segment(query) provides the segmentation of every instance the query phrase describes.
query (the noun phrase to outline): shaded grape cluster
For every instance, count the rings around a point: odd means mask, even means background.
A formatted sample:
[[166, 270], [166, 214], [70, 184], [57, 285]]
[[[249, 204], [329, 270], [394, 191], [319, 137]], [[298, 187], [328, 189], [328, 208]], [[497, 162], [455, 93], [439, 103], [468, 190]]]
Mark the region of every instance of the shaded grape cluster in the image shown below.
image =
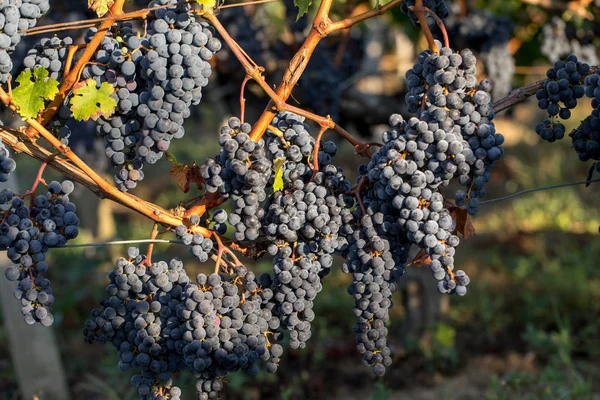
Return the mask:
[[588, 64], [580, 62], [575, 55], [572, 54], [567, 57], [566, 61], [557, 61], [552, 68], [548, 69], [546, 74], [547, 78], [544, 84], [544, 87], [536, 92], [536, 97], [538, 101], [538, 107], [543, 110], [547, 111], [549, 118], [545, 120], [536, 126], [536, 131], [542, 139], [552, 142], [564, 138], [565, 128], [562, 122], [556, 120], [557, 117], [565, 121], [571, 117], [571, 110], [577, 106], [578, 100], [585, 95], [585, 89], [581, 82], [586, 75], [590, 72], [590, 68]]
[[63, 246], [70, 240], [78, 237], [80, 221], [76, 213], [76, 206], [69, 201], [69, 195], [75, 187], [71, 181], [53, 182], [48, 185], [48, 192], [44, 195], [39, 195], [33, 198], [31, 206], [26, 205], [24, 200], [5, 188], [0, 194], [0, 203], [6, 207], [0, 214], [3, 221], [0, 225], [0, 248], [6, 249], [8, 258], [15, 264], [6, 270], [5, 275], [9, 281], [17, 281], [18, 285], [14, 291], [14, 295], [21, 303], [21, 310], [27, 323], [32, 324], [38, 322], [45, 326], [51, 325], [54, 320], [51, 310], [54, 299], [49, 281], [46, 277], [48, 266], [45, 255], [50, 248]]

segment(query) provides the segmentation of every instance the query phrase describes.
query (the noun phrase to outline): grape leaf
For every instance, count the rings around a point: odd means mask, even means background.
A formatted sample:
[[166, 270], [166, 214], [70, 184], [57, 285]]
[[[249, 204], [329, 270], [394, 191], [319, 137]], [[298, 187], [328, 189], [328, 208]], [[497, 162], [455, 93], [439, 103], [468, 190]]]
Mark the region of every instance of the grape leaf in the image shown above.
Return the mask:
[[450, 214], [456, 223], [456, 228], [453, 234], [457, 234], [458, 233], [462, 234], [465, 239], [467, 239], [471, 236], [475, 236], [476, 234], [475, 229], [472, 223], [470, 216], [467, 212], [466, 208], [457, 206], [455, 202], [451, 200], [445, 200], [445, 207], [449, 210]]
[[299, 8], [298, 9], [297, 21], [308, 12], [309, 9], [312, 4], [312, 0], [294, 0], [294, 5]]
[[430, 257], [424, 249], [421, 249], [419, 252], [409, 264], [409, 265], [413, 265], [417, 267], [425, 266], [431, 264], [432, 261]]
[[117, 101], [109, 95], [114, 94], [114, 87], [107, 82], [103, 82], [99, 89], [97, 88], [95, 79], [89, 79], [74, 85], [73, 96], [70, 103], [74, 118], [79, 121], [86, 121], [90, 119], [96, 120], [101, 116], [108, 117], [113, 114], [117, 105]]
[[274, 161], [275, 167], [275, 176], [274, 180], [273, 189], [275, 192], [280, 191], [284, 189], [283, 172], [283, 164], [285, 163], [285, 159], [283, 158], [278, 158]]
[[114, 4], [115, 0], [88, 0], [88, 7], [96, 13], [98, 17], [102, 17], [108, 13], [110, 8]]
[[58, 92], [58, 81], [48, 78], [49, 73], [44, 67], [36, 67], [33, 73], [33, 82], [32, 79], [32, 74], [31, 70], [24, 71], [18, 76], [16, 80], [20, 85], [12, 91], [12, 101], [18, 108], [18, 114], [25, 118], [35, 118], [39, 112], [44, 108], [44, 101], [53, 99]]
[[201, 190], [203, 186], [204, 182], [199, 169], [198, 165], [194, 162], [191, 167], [186, 164], [174, 164], [170, 171], [170, 175], [174, 177], [179, 187], [184, 193], [188, 193], [190, 188], [190, 183], [195, 183], [198, 189]]
[[208, 8], [214, 8], [216, 5], [216, 0], [195, 0], [197, 4], [199, 4]]

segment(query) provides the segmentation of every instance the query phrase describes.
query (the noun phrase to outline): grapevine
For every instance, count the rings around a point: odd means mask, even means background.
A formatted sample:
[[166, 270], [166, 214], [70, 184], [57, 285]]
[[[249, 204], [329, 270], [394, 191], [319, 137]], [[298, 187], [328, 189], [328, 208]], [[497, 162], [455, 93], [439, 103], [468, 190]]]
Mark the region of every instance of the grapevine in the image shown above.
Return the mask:
[[[387, 331], [394, 294], [413, 264], [426, 264], [440, 293], [465, 297], [471, 277], [455, 263], [461, 242], [471, 234], [465, 227], [478, 212], [496, 164], [505, 155], [504, 138], [493, 121], [496, 114], [534, 95], [547, 116], [535, 129], [548, 143], [563, 139], [567, 129], [557, 118], [568, 120], [582, 98], [590, 98], [593, 110], [569, 136], [580, 161], [600, 161], [600, 70], [579, 60], [572, 50], [547, 71], [546, 78], [510, 93], [515, 62], [507, 47], [511, 37], [504, 20], [481, 13], [452, 21], [445, 0], [392, 1], [332, 22], [331, 0], [321, 0], [310, 30], [305, 15], [296, 23], [295, 7], [287, 1], [285, 17], [299, 46], [276, 87], [262, 65], [265, 48], [248, 36], [261, 31], [233, 25], [252, 22], [243, 9], [219, 12], [221, 6], [195, 1], [159, 0], [135, 2], [139, 10], [124, 12], [124, 0], [89, 2], [98, 19], [35, 26], [50, 7], [48, 0], [26, 0], [0, 3], [0, 101], [28, 125], [22, 129], [0, 128], [0, 182], [9, 182], [18, 166], [8, 148], [43, 162], [30, 189], [21, 194], [7, 188], [0, 191], [0, 245], [14, 265], [5, 270], [7, 280], [18, 282], [14, 293], [27, 324], [52, 325], [52, 305], [56, 303], [47, 274], [46, 253], [76, 238], [81, 228], [76, 206], [69, 198], [77, 183], [148, 218], [154, 223], [147, 252], [133, 246], [113, 264], [104, 299], [84, 325], [85, 342], [113, 345], [119, 356], [118, 370], [129, 373], [140, 399], [179, 399], [182, 394], [175, 381], [183, 370], [194, 376], [199, 399], [216, 399], [224, 393], [228, 375], [237, 371], [277, 373], [286, 349], [304, 349], [313, 338], [314, 305], [333, 268], [340, 267], [351, 282], [347, 290], [354, 302], [356, 350], [378, 378], [394, 365]], [[398, 7], [421, 31], [428, 45], [405, 75], [404, 115], [392, 113], [380, 142], [363, 143], [337, 123], [342, 80], [357, 70], [341, 52], [336, 63], [322, 39]], [[213, 71], [235, 71], [241, 84], [240, 111], [213, 134], [219, 153], [191, 165], [180, 165], [169, 152], [175, 140], [198, 133], [185, 123], [203, 99]], [[146, 178], [149, 164], [160, 164], [163, 158], [172, 163], [172, 171], [182, 171], [184, 192], [195, 186], [202, 194], [172, 211], [133, 195]], [[111, 169], [111, 183], [76, 153], [71, 134], [79, 130], [83, 121], [93, 124]], [[210, 264], [209, 270], [190, 277], [182, 259], [161, 260], [152, 247], [159, 235], [169, 235], [188, 248], [193, 263]], [[13, 59], [22, 35], [44, 34], [53, 30], [83, 29], [82, 41], [67, 37], [40, 38], [26, 51], [20, 71], [13, 70]], [[257, 121], [246, 121], [244, 90], [252, 79], [269, 100]], [[342, 169], [336, 140], [325, 135], [344, 138], [364, 160], [354, 180]], [[271, 259], [270, 271], [258, 276], [243, 262], [244, 257]], [[70, 179], [47, 183], [42, 175], [48, 165]], [[298, 84], [305, 104], [290, 101]], [[463, 37], [468, 45], [449, 46], [454, 35]], [[477, 62], [484, 62], [489, 79], [482, 78]], [[420, 249], [418, 257], [409, 258], [411, 247]], [[545, 46], [542, 50], [552, 56], [559, 51]], [[491, 20], [487, 30], [474, 32]]]

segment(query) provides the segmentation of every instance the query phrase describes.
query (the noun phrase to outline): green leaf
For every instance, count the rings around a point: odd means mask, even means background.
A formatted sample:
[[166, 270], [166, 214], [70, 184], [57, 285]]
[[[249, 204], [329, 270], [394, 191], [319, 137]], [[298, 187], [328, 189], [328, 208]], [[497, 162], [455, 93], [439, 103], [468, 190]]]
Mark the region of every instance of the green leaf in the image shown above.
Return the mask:
[[32, 74], [31, 70], [24, 71], [18, 76], [16, 80], [20, 85], [12, 91], [12, 98], [13, 102], [18, 108], [18, 114], [25, 118], [35, 118], [44, 107], [45, 100], [52, 100], [58, 92], [58, 81], [48, 78], [49, 73], [44, 67], [38, 67], [34, 70], [32, 82]]
[[73, 116], [77, 121], [86, 121], [90, 119], [96, 120], [101, 116], [108, 118], [113, 114], [117, 105], [117, 101], [110, 95], [114, 93], [114, 87], [107, 82], [103, 82], [99, 89], [92, 78], [74, 85], [73, 96], [70, 103]]
[[273, 189], [275, 192], [284, 190], [283, 171], [283, 166], [285, 162], [285, 158], [278, 158], [274, 161], [275, 167], [275, 175], [274, 180]]
[[308, 12], [309, 9], [312, 4], [312, 0], [294, 0], [294, 5], [299, 8], [298, 9], [298, 13], [296, 21], [297, 21]]

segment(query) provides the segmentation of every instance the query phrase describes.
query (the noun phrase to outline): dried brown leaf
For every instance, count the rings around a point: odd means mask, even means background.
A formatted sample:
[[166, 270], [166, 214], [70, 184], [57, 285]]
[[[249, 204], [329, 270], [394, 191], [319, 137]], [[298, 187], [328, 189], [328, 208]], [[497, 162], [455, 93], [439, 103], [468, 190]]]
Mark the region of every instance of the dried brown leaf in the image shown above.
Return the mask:
[[431, 264], [432, 261], [430, 257], [425, 251], [424, 249], [421, 249], [417, 255], [415, 257], [409, 264], [409, 265], [413, 265], [418, 267], [425, 266]]
[[188, 193], [192, 183], [195, 183], [198, 189], [202, 189], [204, 183], [202, 178], [200, 172], [198, 165], [194, 162], [191, 167], [186, 164], [173, 165], [170, 171], [170, 175], [174, 177], [179, 187], [184, 193]]

